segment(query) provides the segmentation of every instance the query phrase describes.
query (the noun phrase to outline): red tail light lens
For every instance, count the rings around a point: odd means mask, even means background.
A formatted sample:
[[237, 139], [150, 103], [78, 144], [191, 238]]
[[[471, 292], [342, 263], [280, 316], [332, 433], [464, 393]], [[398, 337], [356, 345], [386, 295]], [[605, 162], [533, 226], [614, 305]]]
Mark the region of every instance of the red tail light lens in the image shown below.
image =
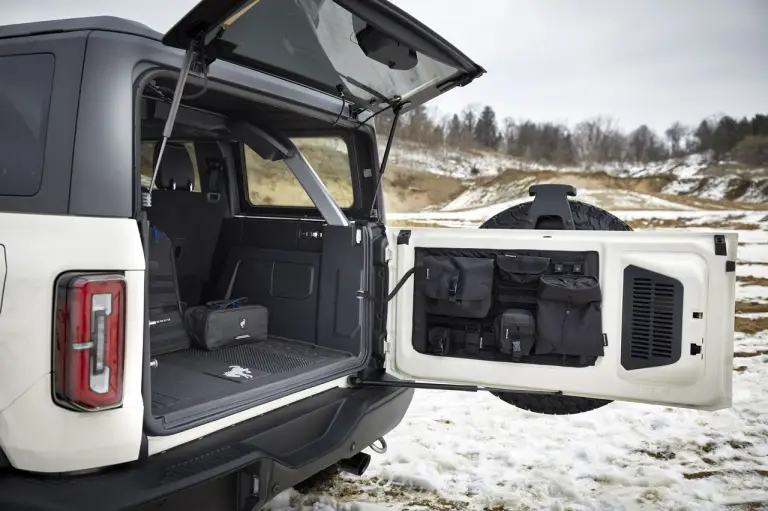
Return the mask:
[[122, 275], [77, 275], [63, 276], [58, 287], [55, 339], [55, 389], [56, 399], [60, 404], [80, 410], [91, 411], [117, 407], [121, 404], [123, 395], [123, 376], [125, 333], [125, 281]]

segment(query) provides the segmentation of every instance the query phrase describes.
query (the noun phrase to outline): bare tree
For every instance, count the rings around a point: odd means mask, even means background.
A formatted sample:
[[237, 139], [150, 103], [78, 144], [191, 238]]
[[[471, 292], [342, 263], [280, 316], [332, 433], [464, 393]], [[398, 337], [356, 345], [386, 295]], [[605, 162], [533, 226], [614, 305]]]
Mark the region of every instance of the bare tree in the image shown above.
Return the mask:
[[515, 121], [510, 117], [506, 117], [503, 122], [502, 135], [504, 142], [506, 152], [511, 155], [514, 155], [515, 145], [516, 140], [517, 136], [517, 127]]
[[575, 126], [572, 137], [574, 149], [578, 160], [588, 166], [597, 162], [621, 159], [623, 152], [624, 138], [618, 128], [617, 122], [613, 118], [605, 116], [598, 116], [581, 122]]
[[645, 163], [662, 159], [666, 157], [664, 147], [658, 136], [646, 125], [642, 125], [629, 135], [628, 140], [628, 145], [630, 158], [634, 161]]
[[664, 132], [669, 141], [670, 149], [672, 156], [680, 156], [683, 152], [683, 145], [682, 143], [689, 130], [679, 122], [675, 122]]

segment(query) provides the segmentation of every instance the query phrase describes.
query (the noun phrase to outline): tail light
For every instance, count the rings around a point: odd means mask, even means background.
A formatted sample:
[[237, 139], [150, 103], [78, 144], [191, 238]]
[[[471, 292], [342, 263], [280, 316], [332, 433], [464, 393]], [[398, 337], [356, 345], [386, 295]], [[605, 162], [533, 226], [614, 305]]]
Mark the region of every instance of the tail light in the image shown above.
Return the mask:
[[59, 281], [57, 292], [55, 342], [55, 398], [58, 403], [78, 410], [93, 411], [117, 407], [121, 404], [123, 395], [123, 378], [125, 331], [125, 280], [121, 274], [76, 274], [63, 276]]

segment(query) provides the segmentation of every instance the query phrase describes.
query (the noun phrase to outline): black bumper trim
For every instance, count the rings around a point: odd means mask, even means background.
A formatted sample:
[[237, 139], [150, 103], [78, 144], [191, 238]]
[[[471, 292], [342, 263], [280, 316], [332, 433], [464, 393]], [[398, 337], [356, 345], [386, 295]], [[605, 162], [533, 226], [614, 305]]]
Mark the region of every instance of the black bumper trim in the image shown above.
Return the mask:
[[[181, 492], [215, 480], [225, 481], [220, 509], [244, 510], [258, 509], [279, 493], [343, 459], [354, 455], [397, 426], [405, 414], [413, 396], [413, 389], [365, 388], [361, 389], [334, 389], [287, 406], [145, 460], [87, 475], [75, 476], [32, 475], [16, 471], [0, 471], [0, 509], [47, 511], [78, 510], [111, 511], [124, 510], [170, 497], [178, 497]], [[258, 476], [258, 495], [253, 494], [253, 476]]]

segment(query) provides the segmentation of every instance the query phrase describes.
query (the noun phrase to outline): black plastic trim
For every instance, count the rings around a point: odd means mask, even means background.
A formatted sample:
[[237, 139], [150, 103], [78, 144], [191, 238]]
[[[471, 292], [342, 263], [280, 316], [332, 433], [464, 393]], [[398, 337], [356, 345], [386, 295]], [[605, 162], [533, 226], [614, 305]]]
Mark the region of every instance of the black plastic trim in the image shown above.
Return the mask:
[[715, 255], [720, 256], [727, 256], [727, 247], [726, 243], [725, 236], [716, 234], [714, 237], [714, 247]]
[[727, 273], [735, 272], [736, 268], [736, 261], [726, 261], [725, 269]]
[[398, 233], [397, 241], [397, 245], [409, 245], [410, 237], [412, 233], [410, 230], [403, 230]]
[[[217, 506], [206, 509], [260, 509], [280, 491], [298, 483], [343, 459], [353, 456], [396, 427], [405, 415], [413, 396], [413, 390], [367, 388], [363, 389], [335, 389], [244, 422], [140, 462], [86, 475], [68, 477], [33, 475], [13, 471], [0, 475], [0, 509], [23, 509], [33, 511], [95, 510], [112, 511], [131, 509], [149, 502], [164, 503], [158, 499], [182, 497], [188, 492], [194, 492], [201, 484], [221, 478], [231, 478], [232, 491], [223, 494]], [[259, 476], [259, 496], [252, 495], [253, 475]], [[193, 506], [186, 509], [201, 509]]]
[[149, 455], [148, 446], [148, 438], [146, 434], [142, 433], [139, 455], [138, 459], [141, 461], [148, 459]]
[[12, 466], [8, 458], [5, 454], [1, 448], [0, 449], [0, 473], [5, 469], [11, 468]]
[[526, 220], [528, 229], [537, 228], [537, 224], [540, 217], [556, 217], [561, 219], [564, 229], [571, 230], [575, 228], [572, 214], [568, 198], [569, 196], [573, 197], [577, 195], [576, 188], [570, 185], [558, 184], [540, 184], [529, 187], [529, 195], [535, 197], [530, 207]]
[[630, 265], [623, 270], [623, 290], [621, 346], [621, 366], [627, 370], [633, 370], [671, 365], [677, 362], [682, 357], [682, 334], [684, 285], [677, 279], [636, 266]]

